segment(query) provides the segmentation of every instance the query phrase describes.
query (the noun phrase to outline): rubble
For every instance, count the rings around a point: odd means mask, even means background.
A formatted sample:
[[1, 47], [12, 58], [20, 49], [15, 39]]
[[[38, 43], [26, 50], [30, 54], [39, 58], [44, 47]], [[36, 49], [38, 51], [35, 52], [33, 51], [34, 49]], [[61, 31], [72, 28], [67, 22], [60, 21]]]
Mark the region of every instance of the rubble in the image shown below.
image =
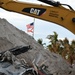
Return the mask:
[[51, 52], [49, 50], [45, 50], [41, 45], [37, 43], [35, 39], [21, 30], [18, 29], [11, 24], [6, 20], [4, 19], [0, 19], [0, 52], [8, 50], [13, 48], [17, 46], [26, 46], [30, 45], [32, 49], [33, 50], [28, 50], [27, 52], [19, 54], [18, 56], [17, 54], [17, 58], [20, 59], [24, 58], [29, 65], [32, 65], [32, 61], [39, 69], [42, 65], [48, 66], [47, 69], [49, 73], [49, 75], [75, 75], [75, 69], [73, 69], [73, 67], [59, 55]]
[[[2, 58], [0, 61], [0, 75], [30, 75], [28, 74], [33, 75], [37, 75], [37, 74], [34, 68], [32, 67], [27, 66], [27, 62], [26, 64], [23, 60], [25, 59], [21, 60], [16, 58], [12, 53], [11, 51], [10, 53], [9, 49], [7, 52], [6, 50], [3, 54], [2, 52], [1, 58]], [[24, 63], [25, 64], [22, 63], [23, 61]]]

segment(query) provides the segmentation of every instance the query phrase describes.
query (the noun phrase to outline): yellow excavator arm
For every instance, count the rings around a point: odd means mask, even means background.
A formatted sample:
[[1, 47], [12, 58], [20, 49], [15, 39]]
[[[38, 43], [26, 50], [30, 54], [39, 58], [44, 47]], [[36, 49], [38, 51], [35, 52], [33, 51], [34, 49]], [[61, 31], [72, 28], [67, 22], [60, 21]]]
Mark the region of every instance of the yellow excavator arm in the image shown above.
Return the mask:
[[[22, 2], [14, 0], [0, 0], [0, 7], [6, 10], [15, 12], [26, 15], [37, 18], [51, 22], [52, 22], [64, 27], [69, 30], [73, 33], [75, 34], [75, 11], [68, 5], [70, 8], [71, 9], [68, 9], [64, 7], [58, 2], [56, 2], [58, 3], [53, 5], [52, 3], [52, 6], [43, 5], [39, 4], [35, 4], [31, 3]], [[38, 0], [43, 2], [46, 0]]]

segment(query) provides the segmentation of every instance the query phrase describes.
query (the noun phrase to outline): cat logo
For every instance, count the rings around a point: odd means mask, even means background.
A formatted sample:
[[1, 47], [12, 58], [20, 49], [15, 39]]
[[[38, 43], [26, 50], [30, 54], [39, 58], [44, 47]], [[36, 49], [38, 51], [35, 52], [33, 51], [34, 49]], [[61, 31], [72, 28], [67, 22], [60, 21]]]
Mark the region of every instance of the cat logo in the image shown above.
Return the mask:
[[30, 11], [30, 13], [37, 15], [39, 15], [40, 11], [41, 10], [37, 9], [31, 8]]
[[47, 11], [45, 10], [47, 9], [41, 8], [36, 8], [32, 7], [30, 8], [24, 8], [22, 11], [29, 14], [29, 15], [32, 14], [39, 16], [40, 16]]

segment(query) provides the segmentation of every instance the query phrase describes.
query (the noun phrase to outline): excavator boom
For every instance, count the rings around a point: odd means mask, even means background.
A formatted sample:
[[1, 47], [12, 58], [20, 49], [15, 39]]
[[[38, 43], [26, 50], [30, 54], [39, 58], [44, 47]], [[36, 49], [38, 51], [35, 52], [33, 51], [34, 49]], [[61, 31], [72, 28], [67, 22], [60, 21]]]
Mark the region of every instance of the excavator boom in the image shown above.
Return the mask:
[[[59, 25], [64, 27], [69, 30], [73, 33], [75, 34], [75, 11], [70, 9], [68, 9], [64, 7], [59, 3], [56, 3], [60, 5], [56, 6], [55, 5], [49, 6], [40, 4], [36, 4], [23, 2], [18, 1], [14, 0], [0, 0], [0, 7], [6, 10], [10, 11], [15, 12], [26, 15], [40, 19], [55, 23]], [[44, 0], [38, 0], [41, 1], [46, 1]]]

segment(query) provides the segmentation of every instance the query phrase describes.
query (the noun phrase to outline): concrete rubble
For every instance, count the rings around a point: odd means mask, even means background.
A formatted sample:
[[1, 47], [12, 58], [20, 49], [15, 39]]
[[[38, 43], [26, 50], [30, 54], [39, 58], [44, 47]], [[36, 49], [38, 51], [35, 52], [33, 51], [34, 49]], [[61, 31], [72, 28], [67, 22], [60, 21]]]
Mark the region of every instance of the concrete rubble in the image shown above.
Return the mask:
[[18, 29], [11, 24], [6, 20], [4, 19], [0, 19], [0, 52], [8, 50], [17, 46], [26, 46], [30, 45], [32, 49], [33, 50], [28, 50], [28, 51], [17, 56], [18, 59], [24, 58], [27, 62], [27, 63], [31, 64], [31, 62], [32, 62], [36, 63], [40, 68], [41, 63], [44, 63], [44, 65], [48, 66], [47, 71], [48, 69], [49, 75], [75, 75], [75, 69], [74, 65], [73, 67], [67, 62], [59, 55], [54, 53], [52, 53], [48, 50], [45, 50], [41, 45], [37, 43], [35, 39], [21, 30]]

